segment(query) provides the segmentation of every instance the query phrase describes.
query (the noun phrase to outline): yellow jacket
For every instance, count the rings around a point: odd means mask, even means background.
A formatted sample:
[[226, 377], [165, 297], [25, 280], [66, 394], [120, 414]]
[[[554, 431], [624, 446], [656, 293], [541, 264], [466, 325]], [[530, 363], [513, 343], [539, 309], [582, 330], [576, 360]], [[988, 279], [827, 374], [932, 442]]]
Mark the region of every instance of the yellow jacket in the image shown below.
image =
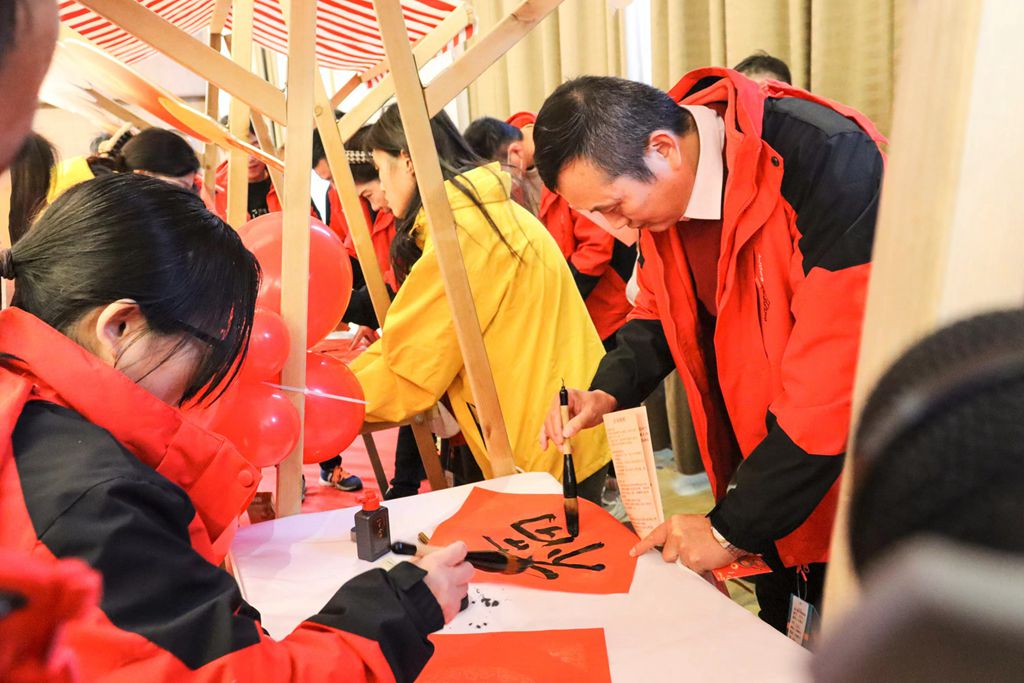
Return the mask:
[[[546, 413], [564, 378], [567, 386], [588, 386], [605, 351], [561, 252], [550, 234], [533, 215], [509, 199], [510, 178], [493, 163], [460, 176], [473, 190], [518, 256], [511, 253], [470, 199], [448, 181], [446, 186], [480, 324], [516, 464], [525, 471], [545, 471], [561, 479], [563, 458], [553, 446], [542, 452], [537, 441]], [[351, 364], [365, 392], [367, 422], [401, 422], [433, 406], [446, 391], [463, 433], [485, 476], [492, 476], [481, 433], [474, 417], [473, 397], [463, 363], [428, 224], [422, 211], [414, 228], [424, 252], [403, 283], [386, 316], [382, 337]], [[603, 427], [582, 432], [573, 439], [576, 476], [581, 481], [609, 463], [610, 455]]]
[[54, 169], [49, 193], [47, 199], [47, 204], [51, 203], [71, 187], [85, 181], [90, 180], [95, 177], [85, 156], [79, 156], [59, 162]]

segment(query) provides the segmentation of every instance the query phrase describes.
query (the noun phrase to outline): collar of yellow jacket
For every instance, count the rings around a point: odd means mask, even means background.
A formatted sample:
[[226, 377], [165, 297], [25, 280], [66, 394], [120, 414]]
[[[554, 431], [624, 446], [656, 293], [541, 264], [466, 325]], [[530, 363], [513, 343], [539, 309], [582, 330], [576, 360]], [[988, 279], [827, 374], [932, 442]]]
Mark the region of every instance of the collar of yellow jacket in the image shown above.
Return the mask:
[[[509, 200], [511, 188], [511, 176], [502, 170], [499, 163], [495, 162], [468, 171], [457, 176], [457, 180], [472, 193], [483, 204], [503, 202]], [[449, 204], [453, 211], [474, 206], [472, 199], [450, 181], [445, 181], [445, 187]], [[418, 242], [421, 248], [428, 227], [425, 212], [422, 208], [417, 217], [415, 227]]]

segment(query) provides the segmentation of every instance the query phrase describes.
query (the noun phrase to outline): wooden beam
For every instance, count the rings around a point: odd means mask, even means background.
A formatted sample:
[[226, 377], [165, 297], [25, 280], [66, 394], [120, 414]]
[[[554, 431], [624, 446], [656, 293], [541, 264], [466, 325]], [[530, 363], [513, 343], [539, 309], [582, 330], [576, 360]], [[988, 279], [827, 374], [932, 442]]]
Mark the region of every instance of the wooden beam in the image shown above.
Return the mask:
[[151, 127], [151, 124], [124, 106], [94, 89], [91, 88], [84, 91], [90, 96], [97, 107], [113, 116], [124, 123], [130, 123], [139, 130], [143, 130]]
[[332, 109], [337, 109], [344, 100], [362, 84], [362, 80], [359, 75], [354, 75], [339, 89], [331, 96], [330, 101]]
[[242, 68], [204, 43], [185, 33], [138, 2], [119, 0], [80, 0], [82, 4], [153, 47], [176, 62], [278, 122], [285, 123], [285, 98], [283, 93], [247, 69]]
[[227, 17], [231, 9], [232, 0], [216, 0], [211, 18], [209, 29], [211, 34], [222, 34]]
[[[288, 44], [287, 135], [285, 147], [286, 160], [282, 257], [282, 285], [281, 312], [290, 332], [290, 354], [282, 372], [282, 383], [305, 389], [310, 238], [309, 225], [313, 122], [310, 116], [314, 103], [314, 84], [318, 77], [315, 50], [316, 22], [316, 0], [289, 0], [291, 18]], [[301, 488], [303, 437], [302, 433], [293, 452], [278, 466], [277, 489], [277, 512], [279, 517], [299, 513], [301, 506]], [[304, 393], [288, 392], [302, 419], [304, 415]]]
[[502, 476], [514, 473], [513, 456], [473, 300], [456, 228], [434, 144], [423, 91], [413, 53], [409, 43], [400, 0], [373, 0], [396, 87], [396, 95], [426, 216], [431, 226], [431, 233], [447, 297], [451, 307], [454, 327], [474, 398], [493, 476]]
[[[260, 114], [256, 112], [251, 112], [251, 122], [259, 145], [262, 150], [276, 155], [277, 151], [275, 147], [273, 139], [265, 118]], [[279, 198], [283, 196], [284, 182], [282, 173], [268, 164], [268, 171], [272, 185]]]
[[[1004, 131], [1015, 129], [1024, 115], [1024, 92], [1003, 87], [1014, 65], [1024, 60], [1024, 41], [1020, 40], [1019, 27], [1024, 25], [1024, 4], [987, 0], [966, 3], [955, 0], [938, 0], [923, 4], [909, 4], [894, 109], [891, 150], [884, 183], [853, 403], [854, 428], [867, 396], [887, 367], [917, 339], [958, 318], [1000, 307], [1019, 307], [1024, 299], [1024, 279], [1020, 265], [1024, 252], [1024, 233], [1019, 227], [1024, 210], [1024, 174], [1019, 165], [1024, 143]], [[856, 599], [858, 587], [849, 556], [848, 517], [857, 447], [853, 442], [846, 457], [825, 590], [824, 617], [830, 631]], [[989, 94], [1000, 91], [999, 105], [993, 108]]]
[[481, 38], [450, 66], [430, 82], [425, 92], [428, 113], [431, 117], [437, 113], [524, 37], [544, 18], [558, 7], [563, 0], [526, 0]]
[[[239, 150], [230, 150], [228, 156], [227, 199], [225, 221], [237, 230], [248, 221], [248, 174], [249, 156]], [[252, 57], [254, 10], [254, 0], [234, 0], [231, 49], [232, 59], [236, 66], [249, 72], [252, 67]], [[229, 111], [229, 128], [231, 135], [239, 139], [248, 140], [251, 117], [250, 107], [245, 101], [232, 94]]]
[[[413, 50], [416, 65], [421, 66], [431, 59], [473, 21], [473, 14], [467, 5], [460, 5], [458, 9], [450, 14], [432, 31], [418, 42]], [[349, 140], [355, 132], [394, 96], [394, 82], [390, 74], [385, 74], [378, 84], [370, 90], [362, 100], [356, 104], [338, 124], [344, 141]], [[332, 99], [332, 103], [337, 99], [338, 103], [360, 84], [352, 85], [350, 80]], [[379, 74], [389, 69], [386, 58], [370, 70], [367, 74]], [[361, 82], [373, 76], [362, 75], [358, 77]], [[350, 92], [342, 94], [346, 88], [351, 88]]]
[[[216, 171], [219, 164], [219, 151], [217, 145], [208, 142], [204, 147], [203, 164], [203, 181], [204, 187], [211, 197], [215, 196], [216, 188]], [[211, 23], [211, 32], [209, 38], [209, 47], [219, 54], [221, 53], [222, 37], [220, 30], [223, 25], [223, 19], [217, 24], [218, 12], [223, 11], [225, 18], [230, 4], [230, 0], [219, 0], [214, 12], [214, 19]], [[220, 118], [219, 98], [220, 90], [213, 82], [207, 81], [207, 86], [205, 98], [205, 114], [217, 122]]]

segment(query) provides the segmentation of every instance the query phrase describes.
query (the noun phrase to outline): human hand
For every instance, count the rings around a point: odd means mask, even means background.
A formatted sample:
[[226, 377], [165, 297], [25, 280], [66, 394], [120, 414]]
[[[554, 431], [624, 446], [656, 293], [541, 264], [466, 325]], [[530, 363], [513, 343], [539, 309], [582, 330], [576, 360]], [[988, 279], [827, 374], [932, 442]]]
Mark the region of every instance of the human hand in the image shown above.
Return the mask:
[[595, 427], [602, 423], [603, 416], [617, 408], [617, 400], [603, 390], [587, 391], [568, 388], [570, 420], [563, 426], [560, 409], [559, 396], [555, 396], [539, 437], [539, 443], [542, 450], [546, 450], [551, 442], [560, 447], [566, 438], [570, 438], [583, 429]]
[[673, 516], [659, 526], [630, 550], [630, 555], [636, 557], [658, 546], [662, 546], [662, 557], [667, 562], [674, 562], [678, 559], [689, 568], [698, 573], [702, 573], [725, 566], [735, 559], [734, 554], [722, 547], [712, 534], [710, 520], [703, 515], [686, 514]]
[[358, 348], [365, 348], [381, 337], [376, 330], [370, 327], [359, 325], [350, 343], [349, 349], [354, 350]]
[[469, 581], [475, 569], [465, 561], [468, 549], [464, 542], [458, 541], [418, 559], [417, 564], [428, 573], [423, 579], [442, 609], [445, 623], [449, 622], [460, 612], [462, 600], [467, 596]]

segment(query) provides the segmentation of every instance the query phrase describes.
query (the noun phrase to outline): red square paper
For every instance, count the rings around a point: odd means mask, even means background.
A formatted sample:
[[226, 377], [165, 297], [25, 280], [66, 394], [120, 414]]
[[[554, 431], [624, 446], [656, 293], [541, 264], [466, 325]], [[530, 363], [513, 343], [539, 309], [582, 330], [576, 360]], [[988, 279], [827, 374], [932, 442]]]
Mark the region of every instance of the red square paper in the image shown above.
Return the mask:
[[470, 550], [500, 550], [514, 556], [531, 559], [536, 565], [519, 574], [500, 574], [476, 571], [473, 581], [487, 583], [505, 583], [540, 589], [568, 592], [602, 594], [625, 593], [629, 591], [637, 559], [629, 556], [629, 549], [639, 541], [636, 536], [601, 507], [579, 498], [580, 533], [574, 540], [566, 532], [562, 496], [555, 494], [514, 494], [474, 488], [458, 512], [438, 526], [431, 539], [431, 545], [444, 545], [460, 540], [465, 541]]
[[585, 629], [467, 634], [435, 634], [429, 637], [436, 647], [435, 653], [417, 680], [418, 683], [536, 683], [565, 682], [610, 683], [611, 679], [603, 628]]

